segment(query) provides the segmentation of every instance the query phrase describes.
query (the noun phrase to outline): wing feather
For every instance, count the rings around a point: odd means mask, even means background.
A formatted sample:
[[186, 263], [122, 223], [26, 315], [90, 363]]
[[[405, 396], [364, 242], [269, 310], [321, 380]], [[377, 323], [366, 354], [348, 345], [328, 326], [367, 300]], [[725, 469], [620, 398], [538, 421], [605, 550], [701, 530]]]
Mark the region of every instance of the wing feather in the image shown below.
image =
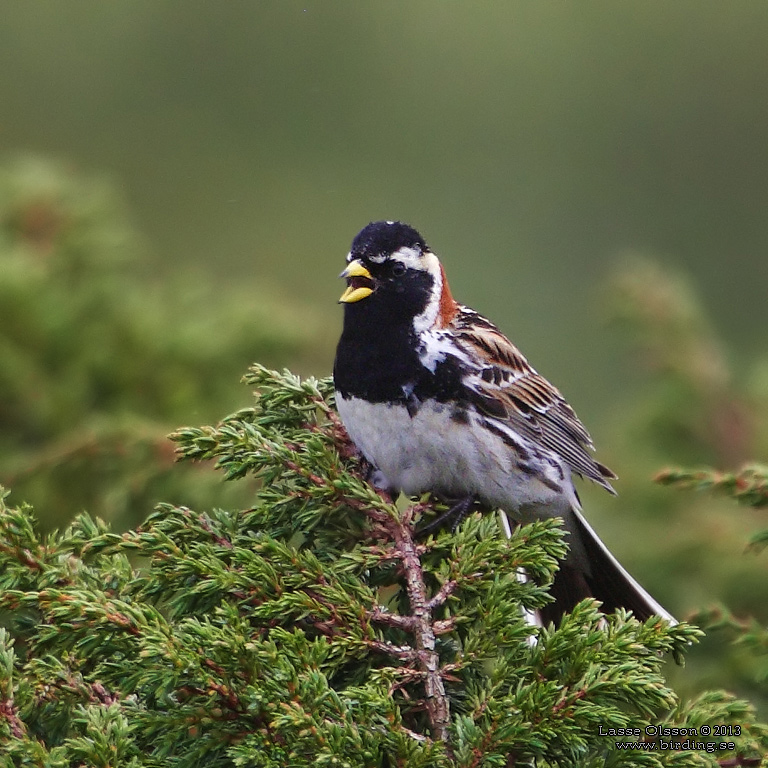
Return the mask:
[[467, 383], [469, 398], [487, 416], [501, 421], [556, 454], [575, 472], [596, 482], [610, 491], [614, 492], [608, 480], [615, 477], [614, 473], [592, 457], [593, 445], [588, 432], [557, 388], [536, 372], [523, 355], [493, 324], [473, 311], [462, 307], [451, 322], [452, 335], [469, 360], [483, 360], [474, 374], [469, 377]]

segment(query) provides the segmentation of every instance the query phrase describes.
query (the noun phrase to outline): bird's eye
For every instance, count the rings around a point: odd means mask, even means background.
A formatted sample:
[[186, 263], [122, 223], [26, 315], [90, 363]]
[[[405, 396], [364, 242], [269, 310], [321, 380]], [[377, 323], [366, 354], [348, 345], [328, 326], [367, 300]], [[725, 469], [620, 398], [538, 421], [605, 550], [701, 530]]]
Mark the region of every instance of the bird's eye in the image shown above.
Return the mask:
[[393, 276], [398, 277], [403, 275], [406, 271], [406, 266], [400, 262], [396, 262], [392, 268], [392, 272]]

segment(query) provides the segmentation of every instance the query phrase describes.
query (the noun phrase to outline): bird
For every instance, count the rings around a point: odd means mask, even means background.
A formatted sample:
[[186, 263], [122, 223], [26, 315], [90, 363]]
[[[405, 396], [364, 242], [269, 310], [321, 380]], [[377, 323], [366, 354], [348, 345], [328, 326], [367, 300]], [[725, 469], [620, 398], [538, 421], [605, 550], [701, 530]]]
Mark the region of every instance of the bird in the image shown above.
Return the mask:
[[353, 240], [341, 276], [348, 284], [338, 302], [344, 305], [342, 332], [337, 347], [333, 371], [336, 406], [348, 436], [372, 468], [369, 479], [377, 487], [393, 494], [419, 495], [427, 492], [452, 503], [459, 520], [477, 503], [487, 509], [499, 509], [517, 524], [559, 516], [567, 533], [568, 551], [549, 590], [555, 601], [541, 609], [539, 622], [557, 622], [587, 596], [600, 600], [604, 614], [624, 608], [642, 622], [655, 615], [673, 625], [677, 621], [620, 564], [584, 518], [573, 477], [587, 478], [614, 495], [612, 471], [594, 458], [592, 438], [558, 389], [538, 373], [512, 342], [491, 321], [453, 298], [442, 264], [418, 230], [400, 221], [374, 221], [364, 227]]

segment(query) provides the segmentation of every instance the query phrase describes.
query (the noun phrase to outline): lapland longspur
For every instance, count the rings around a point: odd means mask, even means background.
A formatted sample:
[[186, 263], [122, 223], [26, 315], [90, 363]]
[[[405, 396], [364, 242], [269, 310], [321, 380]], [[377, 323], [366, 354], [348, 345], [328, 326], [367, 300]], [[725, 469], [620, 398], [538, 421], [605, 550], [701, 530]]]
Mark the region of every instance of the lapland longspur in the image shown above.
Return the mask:
[[591, 437], [561, 393], [533, 369], [524, 356], [489, 320], [453, 299], [441, 262], [416, 230], [401, 222], [382, 221], [369, 224], [354, 238], [342, 276], [349, 284], [339, 301], [345, 305], [343, 330], [336, 353], [334, 376], [338, 412], [353, 442], [375, 469], [376, 484], [391, 491], [412, 495], [428, 492], [460, 503], [456, 506], [465, 512], [475, 500], [490, 509], [500, 509], [519, 523], [550, 516], [560, 516], [568, 533], [569, 553], [551, 586], [555, 602], [542, 612], [544, 620], [556, 620], [583, 598], [591, 596], [601, 601], [605, 612], [628, 608], [642, 621], [655, 614], [673, 623], [673, 617], [638, 584], [612, 555], [583, 517], [572, 475], [588, 478], [614, 494], [610, 481], [616, 475], [593, 458]]

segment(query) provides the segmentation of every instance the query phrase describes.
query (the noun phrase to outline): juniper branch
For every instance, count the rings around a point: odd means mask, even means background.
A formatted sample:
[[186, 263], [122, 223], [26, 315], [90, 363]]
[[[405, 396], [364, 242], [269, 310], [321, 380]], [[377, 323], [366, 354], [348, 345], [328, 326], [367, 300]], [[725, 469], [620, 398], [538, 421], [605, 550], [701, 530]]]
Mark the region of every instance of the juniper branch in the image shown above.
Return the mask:
[[[38, 764], [115, 764], [112, 755], [141, 755], [141, 764], [191, 766], [386, 765], [414, 768], [460, 768], [514, 765], [580, 766], [636, 764], [597, 737], [597, 726], [622, 727], [657, 723], [740, 723], [739, 754], [745, 760], [768, 743], [749, 708], [735, 699], [702, 701], [681, 709], [661, 675], [662, 655], [683, 653], [699, 635], [693, 627], [640, 623], [620, 613], [605, 618], [594, 603], [581, 603], [561, 625], [540, 630], [535, 646], [519, 609], [544, 606], [556, 561], [565, 551], [558, 522], [544, 521], [517, 528], [509, 540], [500, 535], [495, 516], [470, 515], [457, 529], [415, 542], [414, 522], [419, 515], [438, 513], [425, 498], [400, 509], [364, 481], [364, 468], [332, 414], [331, 384], [255, 368], [250, 377], [258, 389], [255, 405], [212, 427], [179, 430], [175, 437], [184, 456], [216, 459], [229, 477], [256, 477], [250, 509], [197, 511], [164, 504], [137, 530], [118, 536], [83, 514], [65, 531], [43, 542], [34, 530], [29, 510], [8, 509], [0, 498], [0, 606], [25, 652], [23, 660], [0, 648], [0, 752], [8, 743], [14, 761], [33, 754]], [[701, 765], [694, 754], [675, 755], [676, 767]], [[670, 764], [665, 755], [648, 755], [644, 764], [656, 768]], [[521, 567], [532, 577], [522, 584], [516, 576]], [[136, 571], [127, 556], [141, 558], [142, 568]]]
[[450, 721], [450, 706], [440, 668], [440, 657], [436, 650], [436, 637], [432, 620], [430, 601], [419, 556], [413, 534], [413, 527], [407, 523], [399, 516], [392, 515], [385, 524], [395, 543], [395, 548], [401, 559], [405, 575], [407, 593], [412, 613], [413, 622], [411, 630], [414, 637], [419, 667], [424, 676], [425, 699], [432, 733], [437, 740], [444, 742], [448, 740], [448, 729]]
[[716, 490], [726, 494], [743, 504], [755, 507], [768, 506], [768, 467], [757, 465], [747, 465], [737, 472], [721, 472], [711, 469], [694, 470], [677, 468], [668, 468], [658, 472], [654, 479], [659, 484], [699, 490]]

